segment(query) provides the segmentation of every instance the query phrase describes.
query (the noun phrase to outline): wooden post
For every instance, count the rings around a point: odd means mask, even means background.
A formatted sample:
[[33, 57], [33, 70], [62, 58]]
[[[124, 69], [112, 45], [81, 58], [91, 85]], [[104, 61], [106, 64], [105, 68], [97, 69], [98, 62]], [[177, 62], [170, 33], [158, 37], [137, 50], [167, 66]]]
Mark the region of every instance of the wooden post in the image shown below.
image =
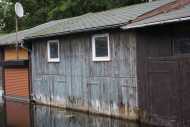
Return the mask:
[[18, 41], [18, 20], [16, 15], [16, 48], [17, 60], [19, 59], [18, 50], [18, 44], [19, 46]]

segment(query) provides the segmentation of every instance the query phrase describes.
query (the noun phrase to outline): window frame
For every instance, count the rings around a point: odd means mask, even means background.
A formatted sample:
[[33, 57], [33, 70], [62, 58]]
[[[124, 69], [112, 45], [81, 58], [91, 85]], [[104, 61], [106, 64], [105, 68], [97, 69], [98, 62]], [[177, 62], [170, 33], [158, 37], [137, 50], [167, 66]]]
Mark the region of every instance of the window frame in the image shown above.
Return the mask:
[[173, 52], [173, 55], [178, 56], [189, 56], [190, 54], [190, 53], [183, 53], [179, 52], [179, 47], [178, 49], [177, 45], [180, 46], [177, 44], [181, 44], [183, 40], [184, 41], [189, 41], [190, 43], [190, 39], [188, 38], [184, 38], [180, 39], [177, 39], [173, 40], [172, 45], [173, 50], [172, 48]]
[[[97, 34], [92, 36], [92, 61], [98, 61], [96, 62], [101, 61], [110, 61], [111, 60], [110, 51], [110, 43], [109, 34], [107, 33], [105, 34]], [[96, 54], [96, 47], [95, 43], [96, 45], [95, 39], [99, 37], [106, 37], [107, 39], [107, 44], [108, 56], [102, 57], [97, 57]]]
[[[60, 62], [60, 53], [59, 40], [49, 40], [47, 43], [47, 52], [48, 58], [48, 62]], [[50, 43], [57, 43], [58, 47], [58, 57], [56, 58], [51, 58], [50, 55], [51, 57], [50, 52]]]

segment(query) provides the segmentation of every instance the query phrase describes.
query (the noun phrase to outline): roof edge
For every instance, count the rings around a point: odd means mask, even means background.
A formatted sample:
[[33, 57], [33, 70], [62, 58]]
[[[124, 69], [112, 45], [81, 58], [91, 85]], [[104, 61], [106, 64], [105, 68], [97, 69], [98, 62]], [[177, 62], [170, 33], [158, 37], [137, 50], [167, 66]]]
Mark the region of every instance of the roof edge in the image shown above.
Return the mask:
[[32, 39], [43, 38], [57, 36], [66, 35], [71, 34], [75, 34], [83, 32], [95, 31], [109, 29], [114, 29], [118, 28], [121, 29], [121, 26], [129, 24], [127, 23], [122, 23], [120, 24], [110, 25], [98, 27], [83, 29], [81, 29], [72, 31], [62, 32], [49, 34], [36, 36], [26, 37], [22, 40], [28, 40]]
[[141, 28], [150, 26], [154, 26], [159, 25], [166, 24], [179, 22], [188, 21], [190, 20], [190, 17], [189, 16], [187, 17], [178, 18], [174, 19], [166, 20], [155, 22], [147, 23], [140, 25], [134, 25], [130, 26], [130, 24], [122, 27], [120, 28], [124, 30], [132, 29]]

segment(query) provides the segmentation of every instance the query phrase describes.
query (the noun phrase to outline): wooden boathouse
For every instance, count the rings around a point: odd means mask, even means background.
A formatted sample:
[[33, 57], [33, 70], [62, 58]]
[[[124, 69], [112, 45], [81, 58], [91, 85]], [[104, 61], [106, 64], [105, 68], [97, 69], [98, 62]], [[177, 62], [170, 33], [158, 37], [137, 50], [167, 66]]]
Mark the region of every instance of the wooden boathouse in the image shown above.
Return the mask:
[[138, 100], [137, 73], [136, 66], [137, 62], [136, 55], [136, 33], [132, 31], [123, 31], [120, 27], [142, 15], [167, 4], [174, 1], [170, 0], [158, 1], [134, 5], [127, 7], [96, 13], [90, 13], [77, 17], [50, 22], [49, 27], [43, 28], [44, 26], [38, 31], [29, 35], [28, 37], [24, 38], [25, 44], [31, 51], [32, 81], [32, 97], [35, 102], [61, 107], [99, 114], [100, 114], [134, 120], [138, 120]]
[[38, 103], [98, 114], [134, 120], [170, 127], [188, 127], [190, 118], [189, 112], [190, 108], [188, 99], [190, 94], [189, 87], [190, 81], [188, 77], [190, 65], [189, 57], [190, 49], [189, 44], [190, 30], [188, 26], [190, 25], [190, 0], [160, 0], [152, 2], [134, 5], [127, 7], [96, 13], [90, 13], [80, 16], [67, 19], [52, 21], [27, 30], [28, 34], [22, 37], [24, 43], [23, 47], [27, 47], [30, 52], [30, 63], [31, 74], [29, 77], [31, 84], [29, 93], [32, 100]]

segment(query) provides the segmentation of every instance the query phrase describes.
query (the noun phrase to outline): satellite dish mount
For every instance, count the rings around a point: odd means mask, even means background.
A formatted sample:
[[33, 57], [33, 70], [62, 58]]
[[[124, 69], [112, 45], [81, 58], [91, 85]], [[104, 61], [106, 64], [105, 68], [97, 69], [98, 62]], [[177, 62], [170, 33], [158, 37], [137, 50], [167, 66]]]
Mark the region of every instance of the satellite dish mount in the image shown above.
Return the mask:
[[18, 2], [16, 2], [15, 7], [16, 19], [15, 17], [16, 23], [16, 47], [17, 57], [17, 61], [19, 59], [18, 50], [19, 45], [18, 38], [18, 18], [22, 18], [24, 15], [24, 10], [22, 4]]

